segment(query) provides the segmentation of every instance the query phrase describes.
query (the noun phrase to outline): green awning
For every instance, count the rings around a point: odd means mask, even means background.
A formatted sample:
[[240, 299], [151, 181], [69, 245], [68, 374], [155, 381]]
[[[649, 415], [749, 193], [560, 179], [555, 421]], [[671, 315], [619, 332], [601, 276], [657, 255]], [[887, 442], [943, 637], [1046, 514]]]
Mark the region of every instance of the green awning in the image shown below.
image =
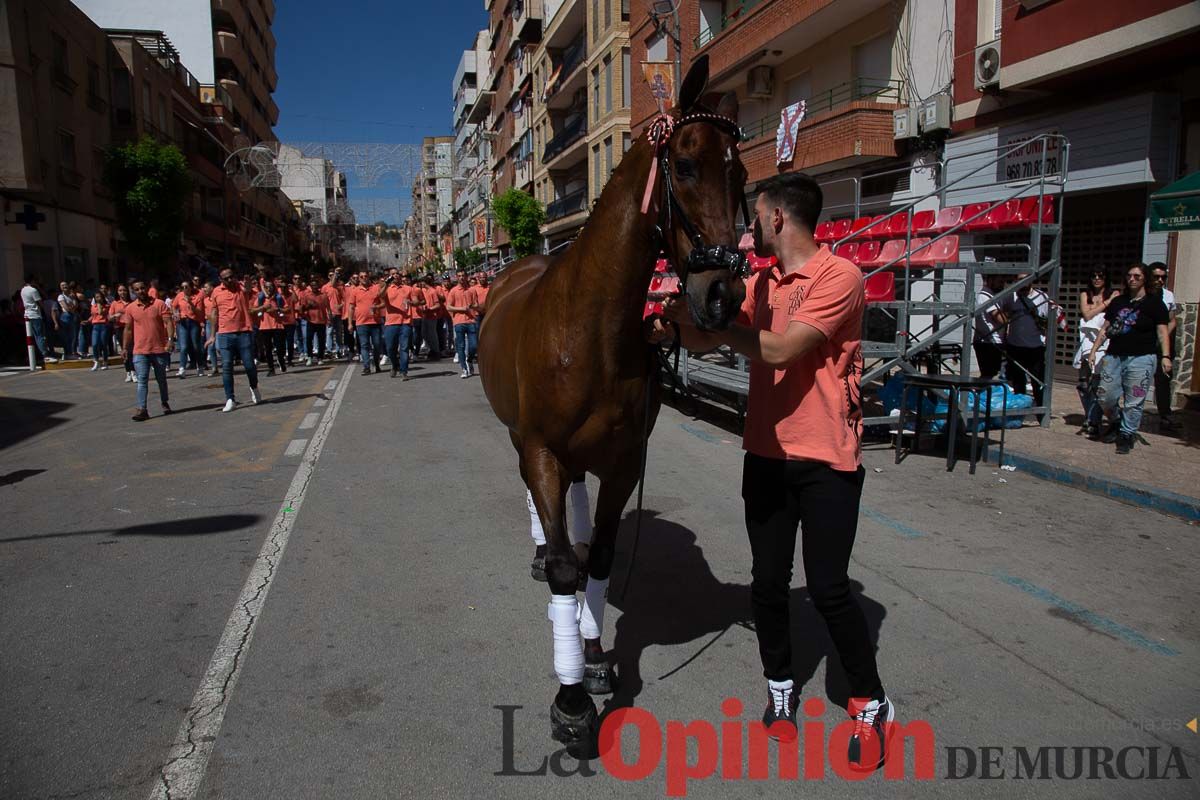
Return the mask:
[[1150, 195], [1151, 205], [1150, 231], [1159, 231], [1200, 230], [1200, 172], [1196, 172], [1179, 180]]

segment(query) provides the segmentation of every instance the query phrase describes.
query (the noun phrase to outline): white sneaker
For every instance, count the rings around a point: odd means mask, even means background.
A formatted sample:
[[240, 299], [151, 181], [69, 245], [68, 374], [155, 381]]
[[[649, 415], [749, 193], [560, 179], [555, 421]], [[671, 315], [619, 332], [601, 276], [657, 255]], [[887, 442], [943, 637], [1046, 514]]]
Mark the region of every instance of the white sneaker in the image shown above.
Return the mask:
[[204, 377], [205, 375], [204, 370], [199, 368], [197, 368], [196, 373], [196, 377]]
[[99, 368], [99, 363], [97, 360], [93, 360], [93, 366], [92, 366], [90, 371], [97, 371]]
[[389, 362], [387, 356], [382, 356], [380, 360], [380, 362], [381, 366], [387, 366]]
[[178, 371], [177, 373], [177, 377], [181, 378], [185, 377], [185, 368], [181, 366]]
[[462, 379], [466, 379], [470, 377], [468, 370], [464, 369], [461, 374], [460, 376]]
[[305, 361], [305, 366], [309, 366], [309, 367], [313, 366], [313, 362], [311, 358], [306, 358]]
[[250, 389], [252, 404], [258, 404], [261, 400], [261, 395], [257, 388], [252, 388]]
[[45, 363], [58, 363], [59, 359], [55, 357], [51, 356], [47, 356], [43, 358]]
[[127, 372], [124, 382], [128, 383], [135, 381], [134, 373], [130, 372]]
[[107, 363], [103, 363], [100, 367], [101, 370], [105, 370], [109, 369], [109, 365]]
[[230, 399], [225, 402], [225, 404], [222, 409], [222, 412], [226, 413], [234, 410], [237, 404], [235, 400]]

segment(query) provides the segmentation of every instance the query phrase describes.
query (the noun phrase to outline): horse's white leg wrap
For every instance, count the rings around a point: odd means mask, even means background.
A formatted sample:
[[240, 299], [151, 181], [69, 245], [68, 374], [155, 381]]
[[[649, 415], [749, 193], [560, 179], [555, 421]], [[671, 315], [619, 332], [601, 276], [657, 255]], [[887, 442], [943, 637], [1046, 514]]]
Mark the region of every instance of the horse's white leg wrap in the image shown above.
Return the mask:
[[531, 492], [527, 488], [527, 504], [530, 515], [531, 535], [536, 545], [545, 545], [546, 541], [545, 536], [536, 507]]
[[592, 533], [592, 526], [588, 495], [585, 481], [570, 484], [569, 495], [571, 511], [571, 520], [568, 530], [569, 538], [573, 544], [579, 542], [590, 544]]
[[607, 592], [609, 582], [609, 578], [601, 579], [590, 578], [584, 596], [580, 620], [580, 633], [584, 639], [599, 639], [602, 634]]
[[552, 623], [554, 650], [554, 667], [560, 683], [564, 685], [581, 684], [584, 668], [584, 661], [579, 622], [579, 605], [575, 595], [552, 595], [548, 608], [548, 617]]

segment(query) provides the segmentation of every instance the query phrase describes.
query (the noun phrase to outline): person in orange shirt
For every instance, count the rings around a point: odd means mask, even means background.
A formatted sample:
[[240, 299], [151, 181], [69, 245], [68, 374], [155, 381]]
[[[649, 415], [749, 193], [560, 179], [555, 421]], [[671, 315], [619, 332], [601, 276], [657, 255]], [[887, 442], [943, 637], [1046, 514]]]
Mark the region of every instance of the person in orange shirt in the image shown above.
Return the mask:
[[237, 405], [234, 392], [233, 373], [235, 351], [239, 354], [249, 382], [252, 402], [256, 404], [262, 399], [258, 389], [257, 371], [254, 358], [254, 336], [252, 326], [252, 317], [245, 287], [236, 280], [233, 270], [227, 267], [220, 271], [221, 285], [214, 288], [210, 296], [208, 306], [208, 323], [213, 332], [206, 344], [209, 348], [215, 343], [220, 353], [222, 375], [226, 401], [222, 411], [231, 413]]
[[414, 301], [418, 292], [410, 283], [408, 276], [393, 268], [387, 280], [384, 301], [385, 321], [383, 331], [385, 349], [391, 365], [391, 377], [402, 376], [402, 380], [408, 380], [409, 348], [412, 335], [412, 324], [417, 308]]
[[489, 280], [485, 272], [478, 275], [478, 284], [475, 288], [475, 290], [478, 318], [479, 323], [481, 326], [486, 312], [486, 301], [489, 290]]
[[295, 286], [289, 283], [285, 276], [274, 277], [273, 283], [276, 294], [281, 298], [280, 309], [287, 366], [294, 366], [297, 339], [299, 335], [298, 316], [298, 299]]
[[751, 360], [744, 442], [745, 456], [742, 489], [752, 560], [751, 599], [769, 699], [763, 723], [783, 722], [794, 738], [798, 691], [793, 682], [789, 596], [798, 525], [803, 531], [802, 555], [809, 595], [826, 624], [851, 687], [849, 713], [857, 721], [847, 749], [851, 769], [875, 771], [886, 759], [886, 732], [896, 713], [882, 686], [866, 619], [850, 587], [848, 568], [855, 539], [864, 474], [861, 462], [861, 332], [865, 301], [862, 271], [812, 238], [823, 204], [821, 188], [806, 174], [788, 173], [763, 180], [755, 207], [754, 250], [760, 257], [776, 256], [779, 263], [750, 277], [738, 320], [724, 331], [704, 333], [692, 326], [686, 300], [672, 299], [664, 306], [664, 317], [679, 324], [683, 347], [700, 352], [724, 344]]
[[345, 296], [345, 287], [337, 271], [330, 271], [328, 282], [321, 287], [321, 292], [328, 302], [329, 314], [325, 337], [325, 351], [330, 354], [330, 358], [341, 358], [345, 353], [345, 347], [343, 311]]
[[325, 342], [326, 330], [329, 319], [329, 299], [319, 288], [319, 275], [313, 274], [300, 298], [303, 320], [305, 324], [305, 351], [307, 355], [305, 366], [320, 365], [326, 356]]
[[106, 294], [102, 291], [98, 291], [91, 300], [89, 321], [91, 326], [93, 365], [92, 371], [99, 369], [108, 370], [109, 346], [110, 337], [108, 324], [109, 312], [109, 304]]
[[185, 377], [189, 359], [194, 366], [197, 376], [202, 376], [202, 348], [201, 330], [204, 320], [203, 301], [197, 297], [190, 282], [184, 281], [181, 286], [172, 303], [172, 311], [177, 323], [180, 351], [180, 365], [177, 375], [181, 379]]
[[[212, 306], [212, 293], [215, 287], [211, 281], [204, 281], [198, 295], [202, 300], [205, 319], [204, 324], [204, 341], [208, 343], [215, 338], [215, 333], [208, 319]], [[219, 363], [215, 344], [204, 344], [204, 374], [216, 376]]]
[[440, 299], [440, 306], [437, 319], [437, 328], [440, 353], [443, 357], [448, 354], [452, 343], [451, 315], [447, 308], [447, 301], [449, 292], [452, 287], [452, 283], [448, 278], [434, 284]]
[[455, 354], [461, 369], [461, 378], [465, 379], [470, 377], [473, 371], [477, 344], [478, 329], [477, 324], [477, 303], [476, 289], [470, 286], [465, 271], [457, 271], [458, 283], [448, 291], [446, 309], [450, 313], [454, 328]]
[[342, 326], [345, 333], [345, 347], [350, 356], [350, 360], [357, 360], [358, 356], [353, 319], [351, 315], [350, 302], [351, 297], [360, 286], [359, 278], [357, 273], [351, 273], [344, 288], [342, 308]]
[[380, 361], [382, 353], [382, 337], [377, 314], [382, 307], [385, 285], [381, 282], [372, 282], [371, 277], [364, 271], [359, 274], [359, 285], [347, 293], [347, 306], [351, 315], [358, 344], [360, 361], [363, 367], [362, 375], [370, 374], [373, 366], [375, 374], [381, 372]]
[[147, 285], [141, 281], [137, 281], [132, 286], [136, 299], [125, 308], [124, 347], [132, 353], [137, 380], [137, 408], [132, 419], [139, 422], [149, 419], [147, 408], [149, 371], [153, 369], [159, 392], [164, 415], [170, 414], [166, 373], [168, 361], [169, 344], [174, 335], [174, 323], [171, 312], [162, 301], [150, 297]]
[[125, 326], [124, 317], [124, 312], [131, 300], [128, 288], [125, 284], [118, 284], [117, 289], [117, 296], [109, 307], [109, 323], [112, 328], [118, 349], [124, 358], [125, 382], [134, 382], [136, 378], [133, 368], [132, 353], [123, 347]]
[[281, 280], [278, 284], [268, 280], [263, 282], [254, 304], [251, 308], [251, 313], [258, 315], [259, 323], [257, 346], [260, 361], [265, 361], [268, 366], [268, 376], [275, 376], [275, 358], [277, 354], [281, 371], [287, 373], [287, 349], [284, 324], [286, 300], [282, 290]]
[[421, 291], [424, 302], [421, 308], [421, 338], [428, 351], [426, 358], [429, 361], [436, 361], [440, 359], [442, 351], [439, 341], [438, 327], [437, 323], [442, 311], [442, 298], [432, 278], [426, 278], [421, 285]]

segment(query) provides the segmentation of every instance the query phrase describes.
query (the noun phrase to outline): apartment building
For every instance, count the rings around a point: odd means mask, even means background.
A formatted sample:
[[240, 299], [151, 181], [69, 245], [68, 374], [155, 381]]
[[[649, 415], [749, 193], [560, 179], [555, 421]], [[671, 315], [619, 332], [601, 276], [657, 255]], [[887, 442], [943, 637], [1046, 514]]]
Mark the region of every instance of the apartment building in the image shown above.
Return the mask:
[[[488, 102], [479, 103], [480, 85], [488, 76], [490, 70], [489, 31], [479, 31], [476, 35], [472, 47], [463, 51], [452, 84], [455, 99], [453, 109], [455, 168], [453, 179], [454, 195], [450, 235], [453, 247], [466, 249], [487, 247], [487, 205], [489, 199], [490, 148], [479, 121], [491, 109]], [[484, 106], [477, 115], [477, 105]]]
[[[953, 138], [946, 142], [946, 181], [962, 181], [947, 194], [949, 203], [996, 201], [1044, 167], [1048, 175], [1066, 173], [1066, 194], [1062, 210], [1061, 301], [1074, 321], [1078, 296], [1093, 267], [1104, 265], [1114, 272], [1133, 262], [1163, 261], [1170, 266], [1169, 284], [1181, 306], [1183, 358], [1176, 358], [1176, 390], [1188, 394], [1200, 391], [1194, 348], [1197, 303], [1200, 299], [1200, 231], [1157, 232], [1150, 228], [1149, 195], [1180, 178], [1200, 170], [1200, 49], [1200, 4], [1178, 0], [1059, 0], [1050, 4], [1033, 0], [958, 0], [955, 13]], [[984, 153], [1005, 153], [999, 175], [970, 175]], [[1069, 146], [1035, 145], [1008, 152], [1038, 134], [1062, 134]], [[1071, 337], [1060, 337], [1056, 361], [1069, 364], [1075, 346]]]
[[116, 235], [115, 213], [102, 180], [105, 149], [111, 145], [109, 67], [114, 55], [107, 36], [68, 0], [11, 0], [0, 7], [0, 142], [0, 189], [5, 223], [0, 241], [0, 296], [8, 297], [23, 285], [24, 274], [33, 273], [51, 285], [61, 280], [111, 279], [114, 275]]
[[453, 189], [455, 136], [424, 137], [422, 143], [421, 168], [414, 178], [412, 188], [412, 209], [402, 235], [405, 250], [410, 253], [414, 263], [418, 264], [438, 253], [448, 255], [453, 246], [449, 227], [453, 211]]

